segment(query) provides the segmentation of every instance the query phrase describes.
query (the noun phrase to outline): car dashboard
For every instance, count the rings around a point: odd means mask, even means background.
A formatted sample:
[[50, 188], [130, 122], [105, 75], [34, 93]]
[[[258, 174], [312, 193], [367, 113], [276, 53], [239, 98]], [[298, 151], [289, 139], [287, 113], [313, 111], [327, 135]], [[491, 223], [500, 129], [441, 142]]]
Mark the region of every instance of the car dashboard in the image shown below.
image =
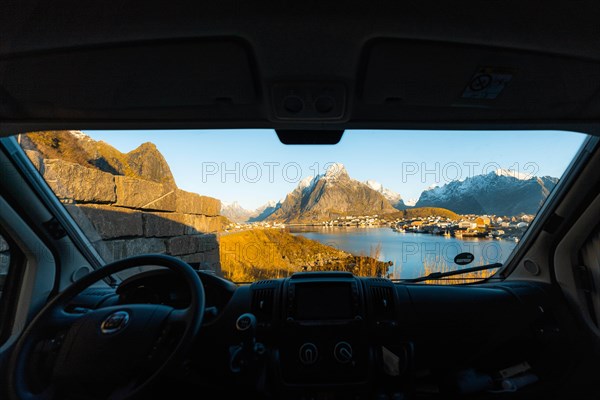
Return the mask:
[[[578, 350], [576, 334], [557, 300], [558, 294], [549, 286], [527, 282], [507, 282], [467, 286], [402, 284], [382, 278], [357, 277], [345, 272], [304, 272], [282, 279], [263, 280], [239, 286], [210, 274], [199, 272], [206, 294], [206, 310], [202, 328], [183, 368], [174, 378], [181, 385], [232, 391], [232, 395], [253, 393], [260, 398], [387, 398], [428, 398], [443, 395], [467, 395], [471, 398], [511, 398], [517, 393], [529, 398], [545, 397], [568, 370], [569, 361]], [[136, 275], [126, 280], [115, 290], [91, 288], [74, 301], [74, 307], [98, 307], [117, 304], [156, 303], [184, 309], [189, 302], [188, 288], [167, 270], [153, 270]]]

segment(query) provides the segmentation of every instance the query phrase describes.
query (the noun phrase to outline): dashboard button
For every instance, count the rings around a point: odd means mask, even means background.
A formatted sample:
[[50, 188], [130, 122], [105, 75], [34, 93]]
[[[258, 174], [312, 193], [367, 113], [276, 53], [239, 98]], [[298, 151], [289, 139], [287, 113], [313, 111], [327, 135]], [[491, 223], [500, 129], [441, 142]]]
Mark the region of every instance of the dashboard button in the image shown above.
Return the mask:
[[255, 316], [249, 313], [248, 313], [240, 315], [236, 321], [236, 326], [237, 330], [241, 332], [246, 331], [256, 326], [257, 322]]
[[312, 343], [307, 342], [302, 345], [299, 350], [299, 358], [300, 362], [304, 365], [312, 365], [317, 361], [318, 357], [318, 350], [316, 346]]
[[351, 345], [347, 342], [342, 341], [337, 343], [334, 349], [334, 357], [338, 363], [345, 364], [352, 361], [353, 354], [353, 350]]

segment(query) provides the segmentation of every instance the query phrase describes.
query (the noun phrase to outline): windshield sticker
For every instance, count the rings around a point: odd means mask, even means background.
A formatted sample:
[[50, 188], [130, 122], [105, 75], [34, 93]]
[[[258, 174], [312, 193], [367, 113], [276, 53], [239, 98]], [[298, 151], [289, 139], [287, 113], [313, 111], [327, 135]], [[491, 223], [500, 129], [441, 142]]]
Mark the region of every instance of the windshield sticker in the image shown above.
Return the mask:
[[462, 97], [469, 99], [496, 99], [498, 95], [502, 92], [505, 87], [512, 79], [514, 73], [504, 70], [500, 70], [489, 67], [481, 67], [473, 76], [463, 92]]
[[454, 262], [458, 265], [466, 265], [474, 261], [475, 257], [472, 253], [464, 252], [459, 254], [454, 258]]

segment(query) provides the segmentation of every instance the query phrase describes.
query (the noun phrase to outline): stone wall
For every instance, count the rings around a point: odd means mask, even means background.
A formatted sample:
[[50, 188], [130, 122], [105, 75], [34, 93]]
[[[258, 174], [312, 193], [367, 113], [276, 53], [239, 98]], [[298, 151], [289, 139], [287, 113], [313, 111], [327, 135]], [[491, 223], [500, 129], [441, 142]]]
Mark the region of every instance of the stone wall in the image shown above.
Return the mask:
[[49, 185], [94, 245], [104, 260], [108, 262], [134, 255], [149, 253], [169, 254], [180, 258], [198, 268], [213, 270], [220, 274], [218, 232], [222, 230], [222, 218], [220, 214], [220, 200], [189, 192], [167, 185], [142, 179], [115, 175], [77, 164], [56, 159], [41, 159], [38, 152], [27, 151], [28, 155]]

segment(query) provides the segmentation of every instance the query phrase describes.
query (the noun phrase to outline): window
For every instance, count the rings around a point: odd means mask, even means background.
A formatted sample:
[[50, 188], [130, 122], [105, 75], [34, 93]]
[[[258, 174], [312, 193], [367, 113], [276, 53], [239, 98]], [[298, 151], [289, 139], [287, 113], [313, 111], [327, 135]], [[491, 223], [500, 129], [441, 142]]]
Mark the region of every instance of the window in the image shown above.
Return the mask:
[[[346, 131], [338, 145], [283, 145], [273, 130], [231, 130], [227, 131], [54, 131], [20, 135], [19, 142], [40, 173], [106, 262], [144, 253], [163, 253], [179, 257], [199, 269], [210, 270], [236, 282], [282, 277], [301, 271], [343, 270], [364, 276], [383, 276], [395, 279], [410, 279], [434, 272], [452, 271], [462, 267], [454, 263], [454, 256], [466, 252], [473, 254], [473, 266], [506, 262], [585, 140], [586, 135], [557, 131], [518, 132], [364, 131]], [[453, 279], [453, 283], [486, 278], [499, 268]]]
[[9, 329], [13, 323], [15, 303], [19, 289], [18, 281], [21, 270], [14, 267], [15, 261], [21, 258], [21, 253], [17, 252], [17, 249], [11, 248], [8, 238], [0, 233], [0, 344], [4, 343], [9, 334]]
[[598, 229], [590, 237], [584, 245], [581, 251], [581, 255], [582, 265], [578, 266], [581, 283], [584, 288], [583, 292], [585, 297], [590, 316], [595, 325], [600, 329], [600, 294], [597, 288], [600, 288], [600, 229]]
[[7, 279], [10, 262], [10, 250], [9, 246], [7, 242], [1, 234], [0, 236], [0, 300], [2, 299], [2, 295], [4, 291], [5, 284]]

